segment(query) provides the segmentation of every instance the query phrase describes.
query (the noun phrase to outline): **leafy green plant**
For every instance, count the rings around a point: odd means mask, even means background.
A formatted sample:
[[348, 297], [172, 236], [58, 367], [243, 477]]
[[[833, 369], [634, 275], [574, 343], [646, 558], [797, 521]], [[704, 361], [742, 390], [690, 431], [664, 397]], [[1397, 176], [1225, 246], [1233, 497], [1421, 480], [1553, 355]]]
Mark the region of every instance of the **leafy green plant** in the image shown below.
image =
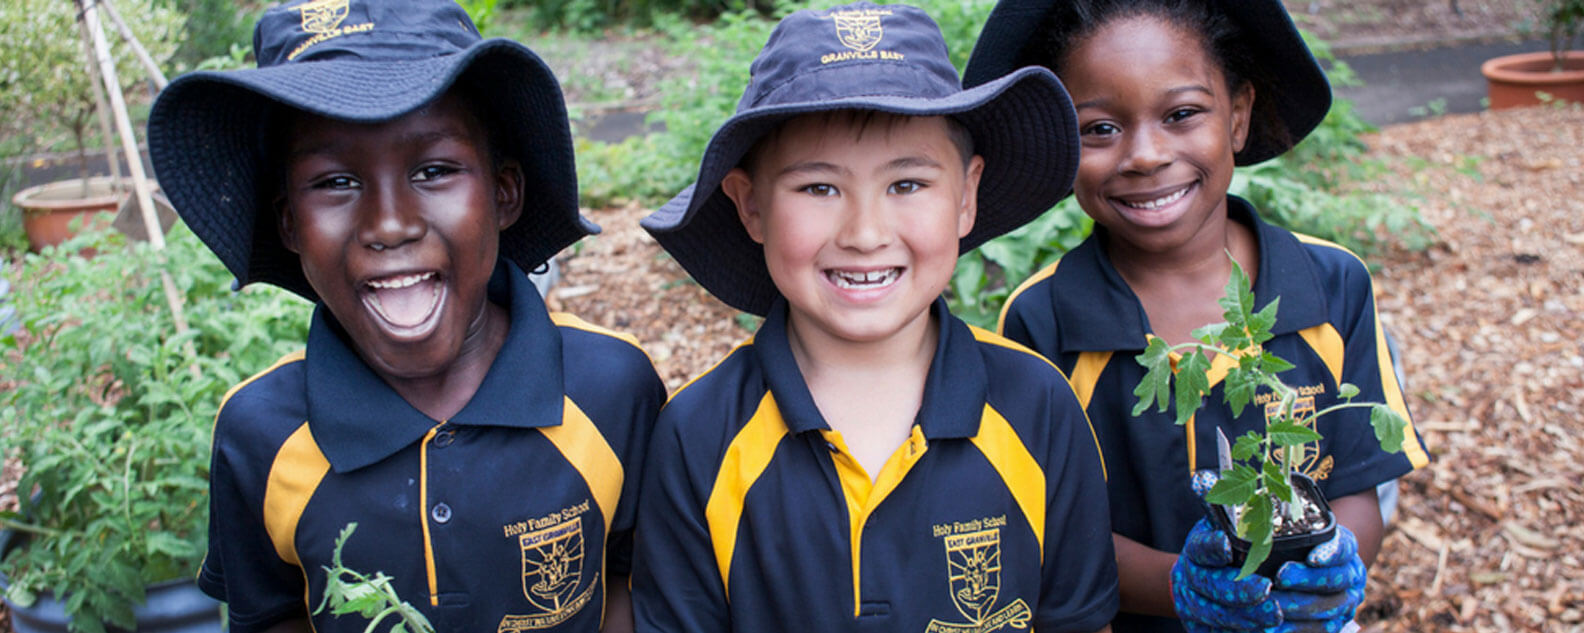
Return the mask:
[[1565, 52], [1574, 48], [1574, 42], [1584, 30], [1584, 0], [1546, 0], [1544, 8], [1546, 27], [1546, 34], [1553, 60], [1553, 70], [1557, 72], [1564, 71]]
[[332, 557], [332, 565], [323, 567], [327, 575], [327, 583], [322, 600], [313, 613], [317, 615], [328, 607], [335, 616], [356, 613], [370, 621], [364, 632], [373, 633], [386, 618], [395, 616], [398, 621], [389, 629], [389, 633], [434, 633], [435, 629], [421, 611], [399, 597], [392, 584], [393, 579], [381, 572], [375, 572], [372, 576], [344, 567], [342, 560], [343, 548], [357, 527], [357, 523], [353, 522], [344, 527], [336, 541]]
[[1195, 341], [1173, 345], [1154, 337], [1136, 361], [1148, 371], [1133, 392], [1139, 399], [1132, 412], [1136, 417], [1155, 405], [1164, 413], [1175, 400], [1175, 423], [1183, 426], [1205, 402], [1210, 392], [1211, 355], [1222, 355], [1237, 362], [1223, 378], [1223, 400], [1237, 417], [1261, 389], [1269, 389], [1280, 406], [1275, 415], [1267, 415], [1264, 432], [1250, 431], [1235, 440], [1230, 450], [1235, 465], [1220, 473], [1220, 479], [1205, 497], [1207, 502], [1233, 508], [1237, 535], [1251, 544], [1238, 578], [1249, 576], [1271, 553], [1277, 508], [1286, 508], [1289, 520], [1296, 523], [1301, 517], [1292, 479], [1302, 445], [1323, 439], [1315, 429], [1318, 418], [1349, 408], [1370, 408], [1370, 422], [1383, 451], [1400, 453], [1408, 422], [1386, 405], [1352, 401], [1360, 389], [1344, 382], [1337, 391], [1342, 402], [1317, 411], [1297, 409], [1298, 393], [1278, 376], [1294, 367], [1290, 362], [1262, 348], [1273, 336], [1270, 331], [1276, 320], [1279, 298], [1256, 311], [1249, 277], [1234, 259], [1231, 277], [1220, 301], [1226, 321], [1201, 327], [1190, 333]]
[[[0, 397], [0, 453], [21, 463], [20, 511], [0, 514], [0, 526], [27, 534], [29, 543], [8, 553], [0, 567], [11, 579], [7, 599], [27, 606], [43, 591], [63, 599], [75, 630], [97, 632], [109, 625], [132, 628], [132, 607], [144, 600], [146, 584], [194, 576], [206, 548], [208, 469], [211, 431], [216, 411], [227, 389], [291, 350], [300, 349], [307, 337], [308, 304], [285, 291], [260, 286], [232, 292], [230, 274], [184, 226], [175, 226], [163, 253], [110, 232], [89, 232], [5, 269], [21, 330], [0, 335], [0, 373], [16, 383]], [[168, 307], [160, 277], [168, 273], [185, 304], [187, 331], [178, 331]]]
[[1066, 252], [1077, 246], [1092, 230], [1093, 222], [1070, 196], [1060, 202], [1056, 207], [1016, 230], [988, 242], [960, 257], [948, 290], [948, 299], [952, 312], [969, 323], [989, 329], [996, 327], [1000, 310], [1018, 283], [1053, 262]]

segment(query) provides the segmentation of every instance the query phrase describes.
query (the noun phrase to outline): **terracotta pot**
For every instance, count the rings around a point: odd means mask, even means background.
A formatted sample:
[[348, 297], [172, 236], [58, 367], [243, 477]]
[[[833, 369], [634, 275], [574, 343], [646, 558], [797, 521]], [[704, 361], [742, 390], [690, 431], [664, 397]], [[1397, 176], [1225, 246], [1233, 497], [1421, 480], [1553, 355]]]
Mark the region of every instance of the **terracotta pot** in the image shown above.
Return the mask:
[[1545, 92], [1556, 98], [1584, 104], [1584, 51], [1564, 51], [1563, 71], [1553, 71], [1554, 60], [1550, 52], [1543, 51], [1498, 57], [1485, 61], [1480, 70], [1488, 82], [1489, 107], [1493, 110], [1541, 104], [1535, 92]]
[[62, 180], [24, 189], [13, 196], [12, 203], [23, 210], [23, 224], [29, 240], [30, 250], [37, 252], [48, 246], [58, 244], [75, 234], [71, 226], [74, 220], [82, 218], [82, 226], [108, 226], [114, 213], [130, 193], [130, 189], [119, 191], [115, 190], [113, 179], [108, 177], [88, 178], [87, 195], [83, 195], [83, 179]]

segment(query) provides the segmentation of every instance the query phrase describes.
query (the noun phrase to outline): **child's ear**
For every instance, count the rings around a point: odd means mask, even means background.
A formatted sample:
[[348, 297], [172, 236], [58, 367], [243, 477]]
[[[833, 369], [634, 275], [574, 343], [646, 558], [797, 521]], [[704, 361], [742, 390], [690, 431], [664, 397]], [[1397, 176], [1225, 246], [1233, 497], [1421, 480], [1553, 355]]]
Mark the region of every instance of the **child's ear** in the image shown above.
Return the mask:
[[752, 240], [760, 244], [764, 243], [763, 215], [754, 202], [752, 178], [743, 168], [734, 168], [722, 179], [721, 189], [733, 202], [737, 209], [739, 219]]
[[1234, 153], [1242, 151], [1247, 143], [1252, 117], [1252, 107], [1256, 96], [1254, 87], [1251, 82], [1245, 82], [1232, 94], [1232, 143]]
[[513, 159], [505, 159], [497, 169], [495, 181], [495, 201], [498, 220], [498, 230], [504, 230], [513, 225], [520, 217], [523, 208], [524, 186], [524, 177], [520, 163]]
[[958, 215], [958, 238], [966, 237], [971, 231], [975, 223], [977, 214], [977, 195], [979, 183], [982, 177], [985, 164], [983, 157], [975, 154], [970, 160], [965, 171], [964, 189]]
[[280, 193], [272, 200], [271, 205], [276, 215], [278, 234], [285, 248], [291, 252], [300, 254], [297, 238], [295, 218], [284, 193]]

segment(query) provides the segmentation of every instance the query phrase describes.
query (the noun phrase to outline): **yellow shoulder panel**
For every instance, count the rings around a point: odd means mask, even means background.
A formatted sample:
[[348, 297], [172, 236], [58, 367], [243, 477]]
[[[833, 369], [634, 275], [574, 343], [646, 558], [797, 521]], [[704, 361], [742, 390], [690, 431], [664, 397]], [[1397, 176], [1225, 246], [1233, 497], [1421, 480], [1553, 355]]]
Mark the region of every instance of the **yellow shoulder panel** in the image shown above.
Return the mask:
[[541, 431], [577, 470], [594, 496], [605, 520], [605, 530], [610, 531], [624, 480], [624, 470], [619, 458], [592, 421], [570, 398], [564, 398], [562, 425], [540, 428]]
[[298, 523], [314, 492], [331, 467], [311, 435], [308, 424], [304, 422], [282, 445], [271, 465], [264, 497], [264, 521], [267, 532], [280, 558], [289, 564], [301, 566], [295, 547], [295, 534]]
[[988, 404], [984, 407], [978, 433], [971, 440], [995, 469], [1021, 509], [1039, 544], [1042, 561], [1046, 510], [1046, 480], [1044, 472], [1008, 421]]
[[777, 447], [788, 431], [771, 394], [766, 393], [754, 415], [732, 440], [724, 455], [706, 506], [705, 514], [723, 584], [723, 590], [729, 594], [729, 572], [739, 525], [743, 514], [747, 493], [768, 467]]

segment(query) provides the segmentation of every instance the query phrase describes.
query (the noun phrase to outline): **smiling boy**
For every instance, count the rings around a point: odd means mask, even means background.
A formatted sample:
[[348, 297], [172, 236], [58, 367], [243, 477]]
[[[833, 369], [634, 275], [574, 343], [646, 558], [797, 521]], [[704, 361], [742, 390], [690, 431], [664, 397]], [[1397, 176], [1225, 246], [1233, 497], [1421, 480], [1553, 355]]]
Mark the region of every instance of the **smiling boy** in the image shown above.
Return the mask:
[[259, 69], [181, 76], [158, 99], [150, 116], [151, 154], [162, 183], [182, 217], [239, 279], [280, 285], [317, 302], [306, 348], [230, 390], [217, 415], [212, 466], [209, 551], [198, 580], [203, 591], [228, 603], [231, 631], [362, 631], [368, 622], [309, 612], [321, 601], [337, 535], [349, 522], [360, 524], [341, 556], [348, 568], [392, 575], [392, 587], [442, 631], [589, 631], [630, 626], [624, 598], [640, 458], [664, 391], [647, 358], [631, 339], [598, 330], [570, 316], [549, 314], [525, 273], [594, 228], [578, 214], [569, 127], [554, 76], [531, 51], [511, 41], [481, 40], [464, 11], [449, 1], [315, 2], [272, 8], [261, 17], [255, 37]]
[[823, 11], [799, 11], [782, 20], [752, 67], [752, 79], [735, 115], [711, 139], [696, 184], [645, 220], [645, 226], [702, 285], [731, 306], [767, 317], [755, 336], [674, 396], [660, 416], [648, 459], [634, 562], [634, 612], [638, 631], [796, 631], [1103, 630], [1118, 606], [1098, 447], [1069, 384], [1048, 362], [1013, 343], [953, 318], [941, 298], [959, 253], [1033, 219], [1068, 192], [1076, 159], [1073, 112], [1059, 81], [1043, 69], [1027, 69], [978, 90], [962, 91], [936, 25], [917, 8], [860, 3]]

